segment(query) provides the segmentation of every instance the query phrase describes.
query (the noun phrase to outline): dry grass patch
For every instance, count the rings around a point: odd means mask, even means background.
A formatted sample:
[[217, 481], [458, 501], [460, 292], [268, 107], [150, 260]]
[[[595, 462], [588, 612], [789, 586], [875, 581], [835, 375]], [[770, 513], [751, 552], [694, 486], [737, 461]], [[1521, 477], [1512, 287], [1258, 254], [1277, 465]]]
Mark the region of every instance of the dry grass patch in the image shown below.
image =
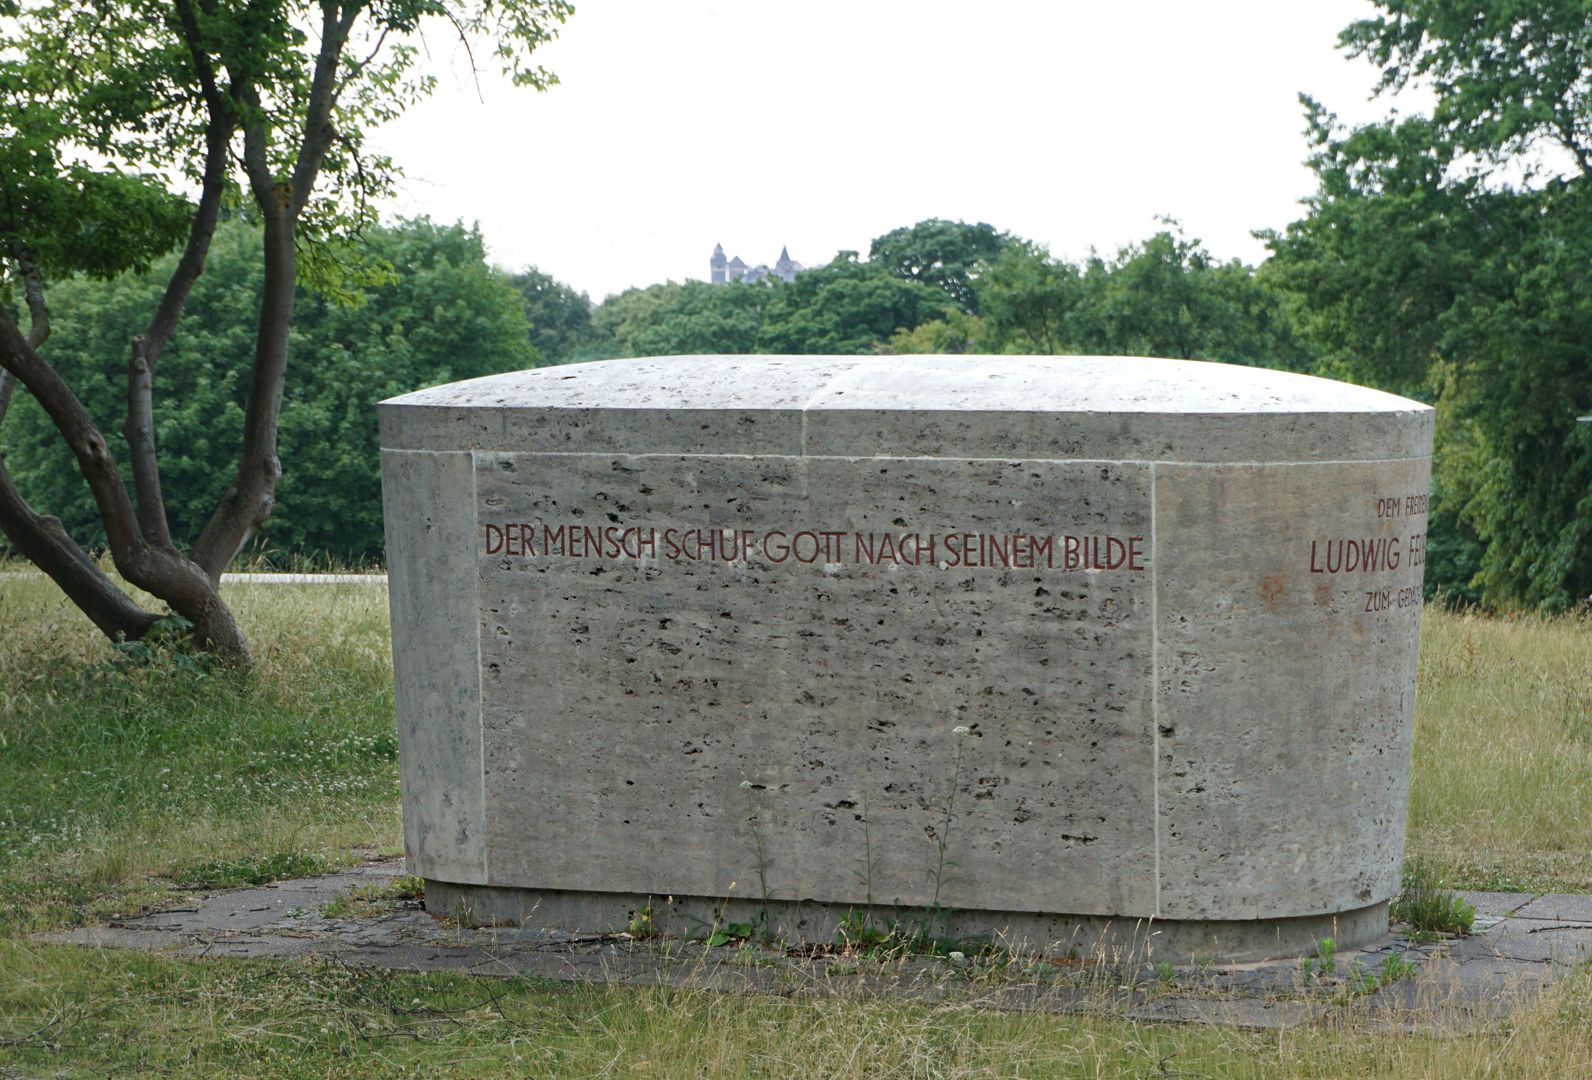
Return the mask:
[[1429, 611], [1424, 618], [1418, 680], [1408, 855], [1449, 868], [1450, 884], [1475, 888], [1540, 889], [1592, 892], [1592, 619], [1493, 618]]
[[399, 845], [396, 757], [385, 591], [372, 587], [228, 589], [255, 643], [259, 664], [247, 676], [178, 662], [159, 649], [132, 662], [95, 635], [84, 619], [43, 578], [0, 577], [0, 839], [0, 923], [39, 929], [159, 900], [160, 882], [226, 876], [227, 865], [336, 866], [356, 847], [394, 853]]
[[703, 990], [565, 984], [353, 969], [328, 961], [176, 961], [148, 955], [0, 944], [0, 1061], [31, 1072], [101, 1075], [344, 1077], [392, 1076], [981, 1078], [986, 1077], [1376, 1077], [1397, 1080], [1452, 1080], [1457, 1077], [1584, 1078], [1592, 1053], [1592, 973], [1584, 971], [1525, 1008], [1500, 1029], [1413, 1033], [1387, 1028], [1362, 1011], [1346, 1010], [1329, 1022], [1274, 1032], [1138, 1023], [1119, 1018], [988, 1009], [976, 982], [939, 1005], [905, 1002], [863, 993], [744, 995]]

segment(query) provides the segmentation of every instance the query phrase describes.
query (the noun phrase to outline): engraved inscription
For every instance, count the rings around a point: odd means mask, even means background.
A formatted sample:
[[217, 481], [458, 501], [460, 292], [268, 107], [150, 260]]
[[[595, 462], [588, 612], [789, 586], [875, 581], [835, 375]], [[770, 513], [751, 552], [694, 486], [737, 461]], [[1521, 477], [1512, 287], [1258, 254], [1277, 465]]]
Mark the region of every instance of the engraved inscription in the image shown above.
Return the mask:
[[733, 563], [759, 559], [772, 565], [889, 565], [961, 568], [1040, 569], [1084, 572], [1145, 570], [1148, 546], [1144, 535], [953, 532], [866, 532], [826, 529], [724, 529], [504, 522], [483, 524], [483, 555], [540, 559], [652, 560]]
[[[1414, 574], [1418, 582], [1423, 572], [1426, 549], [1426, 532], [1328, 537], [1319, 537], [1310, 541], [1309, 568], [1311, 574], [1329, 577], [1344, 575], [1365, 575]], [[1424, 517], [1428, 511], [1428, 496], [1422, 492], [1375, 497], [1371, 502], [1378, 522], [1376, 528], [1384, 530], [1398, 520]], [[1419, 608], [1424, 601], [1420, 585], [1400, 587], [1396, 584], [1363, 589], [1363, 613], [1379, 613], [1397, 609]], [[1319, 603], [1330, 603], [1330, 588], [1324, 581], [1317, 593]]]

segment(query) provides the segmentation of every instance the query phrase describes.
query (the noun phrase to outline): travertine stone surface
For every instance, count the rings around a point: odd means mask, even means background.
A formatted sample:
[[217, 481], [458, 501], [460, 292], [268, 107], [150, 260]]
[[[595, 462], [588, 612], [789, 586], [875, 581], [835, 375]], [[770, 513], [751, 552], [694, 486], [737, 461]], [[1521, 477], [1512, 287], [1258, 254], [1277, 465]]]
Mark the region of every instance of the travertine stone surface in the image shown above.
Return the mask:
[[448, 880], [479, 881], [485, 877], [485, 811], [481, 780], [482, 749], [478, 665], [478, 610], [475, 594], [477, 572], [474, 559], [445, 557], [444, 551], [470, 552], [475, 542], [473, 462], [469, 453], [419, 453], [383, 450], [382, 466], [389, 595], [394, 641], [405, 846], [409, 852], [424, 852], [425, 873]]
[[436, 881], [537, 895], [609, 897], [657, 895], [825, 905], [874, 904], [1198, 924], [1320, 917], [1374, 909], [1396, 892], [1403, 835], [1431, 428], [1427, 407], [1371, 390], [1291, 374], [1190, 362], [1120, 358], [918, 357], [682, 357], [574, 365], [449, 385], [384, 402], [381, 421], [408, 854], [415, 872]]

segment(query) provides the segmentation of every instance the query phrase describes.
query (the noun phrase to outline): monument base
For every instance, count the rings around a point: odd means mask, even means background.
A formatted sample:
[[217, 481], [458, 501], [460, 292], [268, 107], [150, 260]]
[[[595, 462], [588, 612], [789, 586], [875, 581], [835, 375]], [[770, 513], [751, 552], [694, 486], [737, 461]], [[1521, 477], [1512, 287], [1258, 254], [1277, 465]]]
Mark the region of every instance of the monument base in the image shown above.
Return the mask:
[[1243, 920], [1159, 920], [980, 910], [928, 912], [917, 908], [823, 902], [668, 896], [469, 885], [426, 879], [425, 896], [428, 912], [471, 926], [530, 926], [580, 933], [616, 933], [634, 929], [640, 913], [650, 908], [649, 929], [658, 933], [682, 938], [703, 937], [715, 927], [749, 923], [771, 938], [792, 943], [831, 943], [843, 921], [866, 917], [869, 926], [920, 928], [933, 936], [975, 943], [989, 941], [1013, 952], [1102, 958], [1110, 962], [1233, 963], [1314, 954], [1323, 939], [1331, 938], [1341, 952], [1381, 938], [1389, 928], [1387, 901], [1343, 912], [1290, 918]]

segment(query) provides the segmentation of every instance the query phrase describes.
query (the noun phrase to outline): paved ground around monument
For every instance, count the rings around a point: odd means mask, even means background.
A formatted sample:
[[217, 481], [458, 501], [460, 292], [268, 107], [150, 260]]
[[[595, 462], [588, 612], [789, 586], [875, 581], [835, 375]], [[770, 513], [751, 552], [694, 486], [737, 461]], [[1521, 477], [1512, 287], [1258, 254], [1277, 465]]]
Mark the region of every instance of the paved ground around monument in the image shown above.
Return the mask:
[[[476, 974], [639, 985], [663, 984], [755, 993], [882, 993], [925, 1002], [960, 999], [994, 1008], [1106, 1013], [1137, 1020], [1216, 1023], [1271, 1028], [1334, 1018], [1351, 1010], [1374, 1022], [1401, 1028], [1457, 1029], [1495, 1023], [1592, 955], [1592, 895], [1465, 892], [1477, 908], [1476, 934], [1423, 944], [1396, 933], [1366, 948], [1338, 953], [1326, 973], [1318, 959], [1307, 970], [1299, 959], [1238, 965], [1159, 966], [1114, 964], [1092, 957], [900, 956], [886, 959], [824, 950], [793, 950], [747, 943], [709, 948], [702, 942], [633, 939], [627, 935], [576, 935], [532, 927], [463, 929], [425, 913], [419, 900], [373, 900], [403, 872], [402, 860], [380, 860], [334, 874], [224, 892], [195, 895], [191, 904], [41, 937], [48, 942], [154, 951], [178, 957], [307, 958], [409, 971], [449, 970]], [[1376, 972], [1413, 964], [1413, 973], [1387, 981], [1374, 980]]]

